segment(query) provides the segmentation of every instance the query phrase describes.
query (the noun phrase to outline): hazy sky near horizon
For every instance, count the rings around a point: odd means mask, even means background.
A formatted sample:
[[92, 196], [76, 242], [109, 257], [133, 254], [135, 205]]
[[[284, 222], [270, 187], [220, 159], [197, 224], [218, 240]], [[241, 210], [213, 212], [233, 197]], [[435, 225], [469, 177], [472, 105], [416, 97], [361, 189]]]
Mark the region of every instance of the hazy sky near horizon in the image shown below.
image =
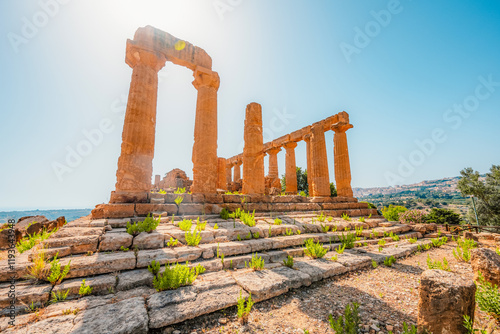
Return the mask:
[[[143, 1], [119, 0], [25, 0], [20, 1], [0, 1], [0, 93], [2, 105], [0, 120], [1, 142], [0, 210], [90, 207], [108, 201], [115, 184], [124, 114], [132, 70], [124, 61], [126, 39], [132, 39], [137, 28], [151, 25], [203, 48], [213, 59], [213, 68], [222, 78], [218, 95], [218, 156], [230, 157], [242, 151], [245, 106], [251, 101], [262, 104], [265, 141], [270, 140], [342, 111], [347, 111], [354, 128], [347, 131], [353, 187], [370, 187], [406, 184], [458, 175], [462, 168], [471, 167], [484, 173], [494, 164], [500, 164], [500, 1], [424, 1], [258, 0], [149, 0]], [[154, 174], [164, 174], [174, 168], [182, 168], [192, 177], [191, 155], [197, 90], [191, 85], [193, 71], [168, 63], [159, 74]], [[334, 181], [333, 132], [329, 130], [326, 135], [331, 182]], [[306, 167], [305, 142], [301, 142], [296, 150], [298, 166]], [[284, 173], [284, 151], [278, 155], [280, 175]]]

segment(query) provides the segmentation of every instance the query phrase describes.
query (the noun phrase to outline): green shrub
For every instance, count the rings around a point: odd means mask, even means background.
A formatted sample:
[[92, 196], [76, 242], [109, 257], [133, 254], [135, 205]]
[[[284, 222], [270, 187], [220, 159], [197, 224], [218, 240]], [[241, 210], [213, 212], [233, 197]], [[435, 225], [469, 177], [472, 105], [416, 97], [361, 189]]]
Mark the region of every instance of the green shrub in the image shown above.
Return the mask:
[[440, 247], [445, 244], [447, 243], [448, 239], [447, 237], [440, 237], [431, 239], [432, 245], [432, 246], [436, 247]]
[[70, 289], [67, 289], [65, 292], [61, 290], [56, 292], [52, 291], [51, 294], [52, 297], [49, 303], [52, 304], [54, 304], [58, 302], [66, 300], [67, 297], [69, 293]]
[[408, 224], [416, 224], [425, 223], [426, 221], [426, 215], [425, 211], [421, 210], [406, 210], [408, 211], [400, 212], [398, 215], [398, 219], [401, 223]]
[[156, 290], [160, 291], [176, 289], [182, 286], [191, 285], [200, 273], [201, 275], [205, 270], [205, 268], [199, 264], [195, 267], [191, 268], [188, 267], [188, 262], [185, 263], [187, 264], [183, 265], [177, 263], [174, 265], [169, 264], [165, 265], [165, 270], [163, 274], [159, 273], [153, 278], [153, 285]]
[[372, 262], [372, 266], [373, 268], [377, 268], [378, 267], [378, 263], [374, 260], [370, 261]]
[[429, 269], [438, 269], [447, 271], [451, 271], [451, 269], [449, 267], [447, 259], [444, 256], [442, 262], [438, 260], [433, 261], [428, 254], [427, 260], [427, 264]]
[[237, 309], [238, 309], [237, 313], [238, 317], [243, 324], [245, 324], [248, 322], [248, 318], [252, 308], [253, 304], [254, 304], [251, 297], [251, 293], [250, 293], [247, 301], [246, 298], [242, 297], [242, 292], [240, 289], [240, 296], [237, 300]]
[[345, 246], [346, 249], [354, 248], [354, 243], [356, 240], [356, 234], [352, 233], [347, 233], [345, 236], [343, 232], [339, 237], [341, 244]]
[[204, 231], [206, 228], [207, 222], [201, 223], [199, 221], [199, 217], [196, 224], [196, 226], [195, 230], [196, 229], [200, 231]]
[[343, 254], [346, 247], [346, 245], [345, 244], [341, 244], [340, 246], [335, 249], [335, 251], [339, 254]]
[[155, 276], [159, 273], [160, 269], [160, 262], [153, 260], [149, 266], [148, 264], [148, 271], [152, 273]]
[[220, 217], [225, 220], [229, 219], [229, 215], [230, 215], [228, 210], [225, 208], [223, 208], [220, 213]]
[[402, 330], [401, 334], [417, 334], [417, 327], [413, 325], [412, 324], [410, 328], [406, 322], [403, 322], [403, 332]]
[[406, 240], [410, 243], [416, 243], [418, 239], [415, 237], [416, 238], [410, 238]]
[[256, 225], [255, 218], [255, 209], [251, 215], [249, 212], [242, 211], [240, 218], [241, 221], [246, 225], [250, 227], [252, 227]]
[[365, 218], [363, 217], [361, 217], [357, 220], [359, 220], [359, 222], [365, 222]]
[[395, 234], [391, 235], [392, 240], [395, 241], [399, 241], [400, 239], [401, 238], [397, 235], [393, 235]]
[[389, 205], [389, 207], [385, 207], [381, 210], [383, 217], [389, 221], [398, 221], [399, 217], [399, 213], [407, 211], [407, 210], [408, 209], [403, 206], [397, 206]]
[[167, 243], [167, 247], [174, 247], [178, 244], [178, 240], [173, 238], [174, 237], [170, 237], [169, 241]]
[[482, 311], [486, 312], [496, 319], [500, 319], [500, 292], [498, 286], [486, 281], [479, 271], [477, 286], [476, 295], [476, 300], [477, 304]]
[[257, 256], [257, 255], [258, 254], [254, 253], [249, 263], [245, 262], [245, 266], [246, 268], [248, 264], [248, 267], [252, 269], [257, 271], [259, 270], [263, 270], [265, 265], [265, 261], [263, 260], [261, 256]]
[[53, 285], [55, 285], [59, 283], [66, 277], [69, 272], [70, 268], [71, 260], [69, 261], [67, 265], [65, 265], [61, 273], [61, 266], [58, 259], [57, 260], [58, 252], [50, 263], [50, 274], [47, 278], [48, 281]]
[[355, 227], [356, 235], [357, 236], [359, 237], [362, 236], [363, 228], [363, 226], [358, 226], [360, 227]]
[[202, 234], [198, 231], [196, 230], [192, 232], [185, 231], [185, 237], [187, 245], [190, 246], [198, 246], [202, 238], [201, 235]]
[[386, 257], [384, 260], [384, 265], [390, 267], [396, 262], [396, 258], [393, 256], [389, 256], [391, 257]]
[[176, 197], [174, 201], [178, 206], [182, 203], [184, 198], [182, 197], [184, 196], [180, 196]]
[[286, 228], [285, 230], [285, 234], [286, 236], [290, 236], [293, 235], [293, 229], [291, 228]]
[[83, 279], [81, 285], [79, 289], [79, 294], [80, 296], [84, 296], [88, 295], [92, 293], [93, 287], [86, 285], [86, 281], [87, 280]]
[[458, 238], [456, 241], [457, 243], [457, 247], [453, 250], [453, 254], [456, 259], [460, 261], [467, 262], [469, 262], [471, 258], [471, 254], [470, 250], [477, 247], [477, 243], [474, 240], [470, 239], [463, 239]]
[[36, 233], [34, 233], [23, 238], [16, 244], [16, 247], [20, 254], [21, 253], [22, 253], [33, 248], [34, 246], [47, 239], [58, 230], [57, 228], [48, 233], [44, 227], [40, 232]]
[[341, 217], [342, 219], [347, 221], [351, 221], [351, 219], [346, 213], [342, 213]]
[[478, 332], [481, 334], [488, 334], [488, 331], [484, 329], [474, 329], [473, 326], [473, 322], [468, 315], [464, 315], [464, 321], [463, 325], [466, 329], [467, 330], [467, 334], [474, 334]]
[[244, 211], [239, 208], [237, 208], [234, 212], [229, 214], [230, 219], [231, 218], [238, 219], [242, 216], [241, 215]]
[[320, 224], [321, 229], [323, 233], [327, 233], [329, 231], [330, 227], [331, 226]]
[[176, 188], [178, 189], [174, 191], [174, 194], [182, 194], [186, 193], [186, 189], [185, 187], [183, 188]]
[[310, 257], [313, 258], [321, 258], [327, 253], [327, 249], [323, 248], [323, 244], [319, 243], [320, 242], [314, 243], [314, 241], [311, 237], [311, 239], [307, 239], [305, 242], [305, 247], [304, 251], [305, 255]]
[[192, 226], [192, 220], [186, 219], [181, 220], [183, 221], [179, 221], [178, 225], [181, 230], [186, 231], [190, 231]]
[[447, 224], [460, 224], [461, 220], [460, 215], [451, 210], [447, 209], [436, 208], [432, 208], [432, 210], [428, 213], [426, 217], [426, 223]]
[[386, 242], [386, 240], [385, 239], [381, 239], [378, 241], [378, 245], [381, 246], [385, 246]]
[[275, 218], [274, 221], [274, 225], [281, 225], [282, 224], [282, 220], [278, 218]]
[[326, 218], [326, 217], [322, 211], [319, 216], [318, 214], [317, 217], [316, 215], [317, 220], [321, 223], [325, 222]]
[[358, 330], [361, 320], [359, 314], [359, 303], [352, 303], [347, 305], [344, 311], [344, 315], [341, 316], [335, 320], [331, 313], [329, 316], [330, 327], [334, 330], [336, 334], [357, 334]]
[[377, 209], [377, 207], [372, 203], [366, 201], [362, 201], [359, 203], [364, 203], [368, 204], [368, 209]]
[[144, 221], [137, 222], [133, 223], [127, 222], [127, 233], [128, 233], [135, 236], [136, 235], [142, 232], [148, 232], [148, 233], [156, 229], [160, 222], [161, 215], [159, 218], [155, 219], [148, 214], [148, 215]]
[[285, 258], [283, 261], [285, 266], [290, 267], [288, 268], [293, 268], [294, 260], [292, 256], [288, 255], [286, 260]]

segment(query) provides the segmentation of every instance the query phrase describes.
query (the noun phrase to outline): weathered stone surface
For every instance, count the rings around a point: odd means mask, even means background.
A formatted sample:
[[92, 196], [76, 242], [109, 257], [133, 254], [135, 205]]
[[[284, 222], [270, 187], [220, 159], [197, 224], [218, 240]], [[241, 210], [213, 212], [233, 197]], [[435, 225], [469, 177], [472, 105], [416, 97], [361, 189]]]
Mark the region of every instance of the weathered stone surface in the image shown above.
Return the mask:
[[176, 247], [175, 250], [177, 257], [177, 261], [180, 263], [188, 261], [192, 261], [197, 259], [201, 257], [203, 252], [203, 249], [197, 247], [187, 246], [185, 247]]
[[342, 254], [338, 254], [338, 258], [337, 262], [347, 267], [352, 270], [359, 269], [370, 265], [371, 263], [371, 258], [367, 256], [363, 256], [351, 253], [350, 253], [346, 251]]
[[49, 248], [70, 247], [72, 254], [78, 254], [97, 251], [97, 248], [99, 239], [99, 235], [89, 235], [85, 236], [78, 236], [63, 238], [50, 238], [44, 241], [44, 244]]
[[51, 236], [51, 239], [56, 238], [78, 237], [87, 236], [91, 236], [95, 235], [99, 236], [103, 234], [105, 232], [105, 228], [103, 227], [78, 227], [64, 226]]
[[159, 309], [163, 308], [168, 305], [178, 304], [194, 300], [196, 299], [196, 295], [197, 289], [191, 286], [185, 286], [187, 287], [182, 287], [175, 290], [168, 290], [159, 292], [152, 295], [147, 299], [147, 304], [148, 310], [155, 309]]
[[[98, 295], [112, 293], [114, 292], [116, 283], [116, 276], [112, 275], [101, 275], [93, 277], [85, 277], [85, 284], [93, 288], [92, 293], [94, 295]], [[56, 292], [61, 291], [65, 293], [68, 289], [69, 291], [68, 298], [79, 296], [79, 290], [82, 283], [82, 278], [75, 279], [65, 280], [60, 284], [54, 286], [53, 291]]]
[[[49, 297], [52, 286], [49, 284], [37, 285], [38, 286], [20, 284], [16, 284], [15, 288], [16, 300], [17, 298], [16, 305], [19, 310], [27, 308], [21, 305], [30, 305], [32, 302], [39, 307], [40, 307], [49, 300]], [[0, 310], [1, 308], [0, 315], [8, 314], [9, 311], [6, 307], [10, 305], [9, 291], [10, 289], [8, 286], [0, 289]]]
[[474, 279], [477, 280], [480, 272], [486, 281], [487, 281], [500, 287], [500, 256], [494, 251], [490, 249], [486, 248], [477, 248], [471, 250], [471, 265], [474, 272]]
[[164, 235], [155, 231], [149, 232], [151, 233], [146, 232], [142, 232], [138, 235], [134, 237], [133, 242], [133, 248], [144, 249], [156, 249], [164, 247]]
[[44, 320], [30, 324], [29, 326], [14, 330], [14, 333], [25, 334], [35, 334], [39, 333], [50, 334], [59, 334], [76, 333], [72, 330], [75, 328], [73, 321], [75, 320], [76, 316], [72, 314], [68, 315], [64, 315], [56, 317], [48, 318]]
[[123, 247], [126, 248], [130, 248], [132, 244], [133, 236], [127, 233], [105, 233], [101, 238], [99, 245], [99, 251], [112, 251], [119, 250]]
[[125, 228], [128, 222], [130, 222], [130, 218], [122, 218], [120, 219], [109, 219], [107, 220], [109, 225], [113, 228]]
[[72, 331], [65, 333], [80, 334], [110, 333], [117, 334], [144, 334], [148, 333], [148, 316], [144, 298], [140, 297], [136, 297], [115, 303], [105, 305], [79, 312], [74, 320], [74, 326]]
[[199, 215], [203, 213], [204, 204], [198, 204], [186, 203], [188, 204], [181, 203], [179, 207], [178, 214], [181, 215]]
[[172, 263], [177, 262], [177, 254], [174, 249], [166, 248], [154, 250], [143, 250], [138, 252], [137, 259], [137, 268], [142, 268], [146, 267], [151, 264], [152, 260], [158, 261], [162, 265], [168, 263]]
[[153, 274], [147, 269], [142, 269], [138, 270], [135, 270], [123, 272], [118, 275], [118, 282], [116, 288], [117, 291], [121, 291], [128, 290], [141, 286], [152, 286], [153, 278]]
[[242, 241], [241, 242], [235, 241], [234, 242], [230, 242], [224, 243], [219, 244], [219, 254], [225, 254], [223, 255], [227, 257], [227, 256], [243, 254], [250, 253], [252, 250], [251, 246], [247, 243]]
[[124, 218], [133, 217], [135, 214], [135, 204], [98, 204], [92, 211], [92, 219], [111, 218]]
[[134, 269], [136, 261], [135, 256], [133, 252], [119, 252], [121, 253], [104, 254], [100, 253], [89, 256], [80, 256], [65, 258], [61, 259], [60, 264], [62, 266], [66, 265], [71, 260], [71, 269], [66, 278], [80, 277], [101, 274], [130, 269]]
[[162, 204], [142, 203], [136, 203], [135, 208], [136, 214], [140, 216], [146, 216], [151, 213], [156, 212], [161, 213], [168, 212], [169, 215], [176, 214], [177, 214], [178, 210], [178, 208], [176, 204]]
[[453, 273], [441, 270], [427, 270], [421, 275], [420, 290], [420, 297], [418, 307], [418, 328], [423, 328], [435, 334], [456, 333], [468, 333], [463, 324], [463, 316], [468, 315], [473, 321], [474, 317], [476, 287], [473, 281], [459, 276]]

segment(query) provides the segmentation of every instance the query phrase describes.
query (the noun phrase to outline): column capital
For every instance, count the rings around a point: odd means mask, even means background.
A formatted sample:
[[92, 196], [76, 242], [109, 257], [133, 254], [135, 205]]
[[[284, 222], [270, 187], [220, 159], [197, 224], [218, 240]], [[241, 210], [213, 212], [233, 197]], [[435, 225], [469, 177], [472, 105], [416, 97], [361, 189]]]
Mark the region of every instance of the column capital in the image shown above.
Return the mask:
[[297, 142], [293, 141], [288, 141], [290, 142], [285, 142], [283, 145], [283, 147], [287, 150], [293, 149], [297, 147]]
[[220, 79], [217, 72], [212, 71], [204, 68], [197, 67], [193, 72], [194, 80], [192, 83], [194, 87], [198, 90], [201, 87], [207, 86], [216, 89], [214, 90], [218, 90], [220, 83]]
[[166, 57], [160, 53], [144, 49], [135, 45], [130, 42], [127, 42], [126, 51], [126, 57], [125, 61], [132, 69], [139, 64], [143, 64], [153, 69], [158, 72], [164, 66], [166, 61]]
[[273, 155], [278, 154], [281, 150], [281, 148], [279, 147], [272, 147], [270, 148], [266, 150], [265, 149], [265, 153], [269, 155]]
[[331, 125], [331, 129], [336, 133], [341, 133], [345, 132], [349, 129], [353, 128], [353, 125], [348, 123], [349, 122], [338, 122]]
[[303, 135], [303, 137], [302, 137], [304, 141], [309, 142], [311, 138], [311, 133], [306, 133], [308, 134]]

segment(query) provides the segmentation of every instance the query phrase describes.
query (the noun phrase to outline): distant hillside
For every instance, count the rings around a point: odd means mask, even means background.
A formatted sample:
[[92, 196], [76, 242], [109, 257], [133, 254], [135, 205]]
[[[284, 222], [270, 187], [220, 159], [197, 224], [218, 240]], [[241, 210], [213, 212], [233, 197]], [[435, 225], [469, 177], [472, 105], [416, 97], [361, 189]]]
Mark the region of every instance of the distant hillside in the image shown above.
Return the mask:
[[353, 188], [354, 196], [361, 201], [367, 201], [377, 205], [378, 209], [391, 204], [396, 205], [402, 205], [410, 209], [429, 209], [434, 207], [451, 209], [462, 214], [466, 213], [471, 200], [463, 197], [457, 188], [457, 184], [460, 177], [450, 177], [437, 180], [424, 181], [415, 184], [392, 187], [360, 188]]
[[17, 211], [8, 211], [0, 212], [0, 223], [6, 223], [8, 219], [15, 219], [16, 221], [20, 218], [26, 216], [32, 216], [41, 215], [46, 217], [47, 219], [52, 220], [56, 219], [57, 217], [64, 216], [68, 222], [76, 219], [80, 217], [89, 215], [92, 209], [62, 209], [60, 210], [39, 210]]

